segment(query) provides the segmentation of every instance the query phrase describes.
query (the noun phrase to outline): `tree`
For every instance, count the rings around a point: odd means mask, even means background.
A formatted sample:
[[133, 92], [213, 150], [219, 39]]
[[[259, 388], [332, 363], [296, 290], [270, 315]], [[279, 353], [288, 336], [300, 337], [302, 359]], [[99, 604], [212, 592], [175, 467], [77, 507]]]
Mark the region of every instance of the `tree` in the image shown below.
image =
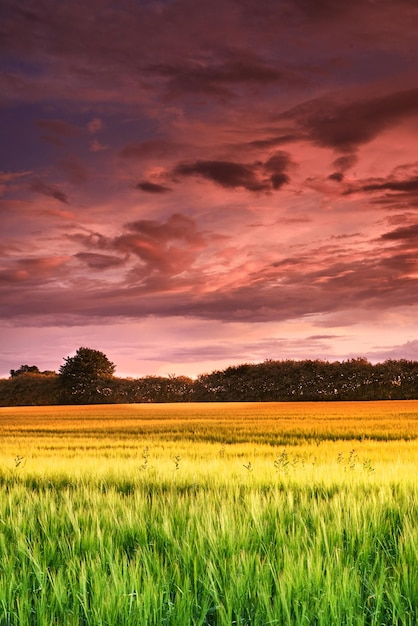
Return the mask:
[[115, 370], [115, 366], [107, 357], [103, 352], [84, 347], [80, 347], [74, 356], [65, 358], [65, 363], [60, 367], [59, 372], [64, 397], [63, 399], [72, 403], [81, 404], [104, 403], [111, 401], [112, 393], [112, 378]]
[[29, 406], [54, 405], [59, 404], [61, 393], [59, 382], [59, 378], [56, 373], [45, 374], [44, 372], [28, 372], [21, 375], [13, 376], [8, 379], [0, 380], [0, 406]]
[[38, 374], [40, 373], [38, 367], [34, 365], [30, 366], [26, 364], [25, 365], [21, 365], [19, 369], [16, 370], [12, 369], [10, 371], [10, 376], [12, 377], [16, 377], [21, 375], [30, 373], [31, 374]]

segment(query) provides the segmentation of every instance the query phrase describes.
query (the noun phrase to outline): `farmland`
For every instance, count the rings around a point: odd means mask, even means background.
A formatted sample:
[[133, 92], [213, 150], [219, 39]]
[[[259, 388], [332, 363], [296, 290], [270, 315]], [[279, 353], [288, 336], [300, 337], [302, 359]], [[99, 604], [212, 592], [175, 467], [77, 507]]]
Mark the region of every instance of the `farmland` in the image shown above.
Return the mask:
[[61, 624], [228, 625], [279, 624], [346, 625], [418, 624], [418, 401], [360, 403], [257, 403], [165, 404], [0, 408], [0, 625]]

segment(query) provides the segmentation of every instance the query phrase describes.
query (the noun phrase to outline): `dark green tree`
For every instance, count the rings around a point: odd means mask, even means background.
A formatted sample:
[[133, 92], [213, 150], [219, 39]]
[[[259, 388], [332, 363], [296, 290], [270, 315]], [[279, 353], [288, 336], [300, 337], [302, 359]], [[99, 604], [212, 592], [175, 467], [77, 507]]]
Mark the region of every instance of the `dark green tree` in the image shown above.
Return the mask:
[[113, 375], [115, 370], [115, 366], [107, 357], [104, 353], [96, 350], [84, 347], [80, 347], [74, 356], [65, 358], [65, 363], [60, 367], [59, 372], [64, 401], [77, 404], [82, 404], [105, 403], [112, 402], [113, 388]]

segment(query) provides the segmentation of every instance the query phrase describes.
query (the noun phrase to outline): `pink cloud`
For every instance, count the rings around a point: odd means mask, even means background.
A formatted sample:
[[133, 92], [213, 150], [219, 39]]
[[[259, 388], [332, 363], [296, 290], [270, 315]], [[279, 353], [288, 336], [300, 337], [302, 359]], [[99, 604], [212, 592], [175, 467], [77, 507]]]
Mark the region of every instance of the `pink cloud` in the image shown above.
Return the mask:
[[[182, 323], [181, 342], [187, 338], [186, 324], [196, 329], [192, 344], [160, 347], [167, 358], [188, 361], [202, 355], [201, 364], [232, 358], [267, 358], [270, 350], [292, 355], [351, 354], [366, 344], [370, 354], [379, 343], [371, 334], [370, 318], [383, 329], [397, 328], [381, 349], [409, 353], [417, 330], [414, 314], [418, 296], [417, 235], [418, 166], [416, 160], [418, 105], [417, 8], [408, 0], [375, 3], [295, 0], [197, 3], [193, 0], [112, 4], [23, 0], [19, 3], [5, 2], [2, 46], [6, 53], [0, 78], [1, 130], [4, 141], [0, 177], [2, 233], [0, 314], [7, 324], [57, 324], [67, 328], [127, 323], [165, 325], [172, 320]], [[319, 326], [337, 325], [336, 336], [318, 336]], [[382, 322], [402, 310], [408, 323]], [[229, 344], [224, 336], [225, 325], [237, 333]], [[280, 336], [271, 331], [274, 324], [282, 328]], [[304, 329], [289, 338], [296, 326]]]
[[91, 119], [87, 124], [87, 129], [89, 133], [93, 134], [97, 133], [103, 129], [104, 128], [104, 124], [102, 120], [101, 119], [96, 117], [96, 118]]
[[16, 261], [6, 262], [4, 269], [0, 269], [0, 281], [11, 284], [18, 284], [22, 282], [41, 284], [50, 280], [59, 273], [62, 267], [68, 263], [71, 257], [63, 256], [60, 257], [56, 256], [54, 257], [26, 258], [22, 258]]
[[101, 143], [96, 139], [90, 143], [90, 151], [95, 152], [100, 152], [108, 149], [108, 146], [104, 145]]

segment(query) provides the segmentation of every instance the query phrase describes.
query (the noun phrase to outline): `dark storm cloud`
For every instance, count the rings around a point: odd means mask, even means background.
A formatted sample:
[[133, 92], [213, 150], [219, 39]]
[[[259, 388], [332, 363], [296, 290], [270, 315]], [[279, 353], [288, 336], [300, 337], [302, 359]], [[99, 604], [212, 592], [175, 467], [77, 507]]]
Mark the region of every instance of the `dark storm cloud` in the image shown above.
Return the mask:
[[333, 180], [337, 182], [342, 182], [344, 178], [344, 174], [341, 172], [334, 172], [328, 176], [328, 179]]
[[372, 203], [390, 207], [392, 205], [396, 208], [398, 202], [403, 200], [410, 204], [411, 208], [414, 208], [418, 199], [418, 187], [417, 164], [399, 166], [388, 176], [384, 178], [372, 178], [364, 180], [359, 180], [354, 183], [350, 183], [344, 191], [345, 195], [360, 193], [375, 194]]
[[365, 184], [362, 188], [363, 191], [392, 191], [409, 193], [410, 192], [418, 192], [418, 177], [413, 178], [408, 180], [387, 180], [383, 182], [377, 182], [366, 185]]
[[349, 154], [339, 157], [333, 161], [333, 165], [337, 170], [328, 176], [328, 179], [338, 182], [342, 182], [344, 180], [344, 176], [345, 172], [354, 166], [358, 162], [358, 157], [354, 154]]
[[68, 198], [66, 194], [55, 186], [54, 185], [50, 185], [38, 179], [33, 180], [30, 186], [31, 190], [37, 193], [54, 198], [60, 202], [65, 204], [69, 204]]
[[209, 180], [225, 188], [233, 189], [242, 188], [252, 192], [267, 192], [281, 188], [284, 184], [289, 182], [289, 178], [286, 172], [290, 165], [291, 161], [288, 153], [280, 151], [271, 156], [266, 162], [245, 163], [217, 160], [200, 160], [188, 163], [179, 163], [172, 172], [175, 177], [199, 176]]
[[393, 241], [398, 241], [407, 243], [410, 242], [414, 242], [418, 245], [418, 224], [414, 224], [404, 227], [400, 227], [389, 232], [383, 234], [381, 237], [382, 240]]
[[333, 164], [336, 169], [341, 172], [344, 173], [349, 169], [353, 167], [358, 161], [358, 157], [354, 154], [349, 154], [339, 157], [334, 160]]
[[283, 268], [290, 269], [295, 266], [302, 266], [306, 265], [309, 261], [309, 257], [305, 256], [300, 256], [296, 257], [287, 257], [278, 261], [273, 262], [271, 267], [279, 268]]
[[154, 183], [150, 181], [140, 181], [136, 186], [137, 189], [148, 193], [154, 194], [158, 194], [165, 193], [171, 191], [171, 188], [158, 184]]
[[256, 174], [256, 166], [248, 164], [225, 161], [199, 161], [201, 160], [190, 163], [183, 163], [176, 166], [173, 171], [173, 175], [182, 177], [195, 176], [200, 176], [209, 180], [225, 188], [237, 188], [241, 187], [251, 191], [267, 191], [271, 186], [262, 182]]
[[307, 137], [318, 146], [328, 147], [340, 152], [348, 152], [355, 151], [360, 145], [368, 143], [384, 130], [393, 126], [410, 116], [418, 116], [418, 89], [411, 89], [406, 91], [400, 91], [382, 96], [354, 101], [349, 103], [338, 103], [327, 98], [323, 98], [306, 103], [284, 115], [285, 118], [293, 118], [302, 129], [307, 133]]
[[280, 145], [286, 144], [297, 141], [305, 137], [301, 134], [288, 134], [286, 135], [276, 136], [269, 138], [261, 139], [252, 141], [245, 144], [248, 148], [262, 149], [266, 149], [273, 148]]
[[264, 163], [263, 167], [264, 171], [270, 174], [270, 179], [273, 189], [278, 190], [285, 184], [289, 182], [289, 176], [285, 173], [290, 164], [289, 154], [287, 152], [279, 151], [273, 155]]

